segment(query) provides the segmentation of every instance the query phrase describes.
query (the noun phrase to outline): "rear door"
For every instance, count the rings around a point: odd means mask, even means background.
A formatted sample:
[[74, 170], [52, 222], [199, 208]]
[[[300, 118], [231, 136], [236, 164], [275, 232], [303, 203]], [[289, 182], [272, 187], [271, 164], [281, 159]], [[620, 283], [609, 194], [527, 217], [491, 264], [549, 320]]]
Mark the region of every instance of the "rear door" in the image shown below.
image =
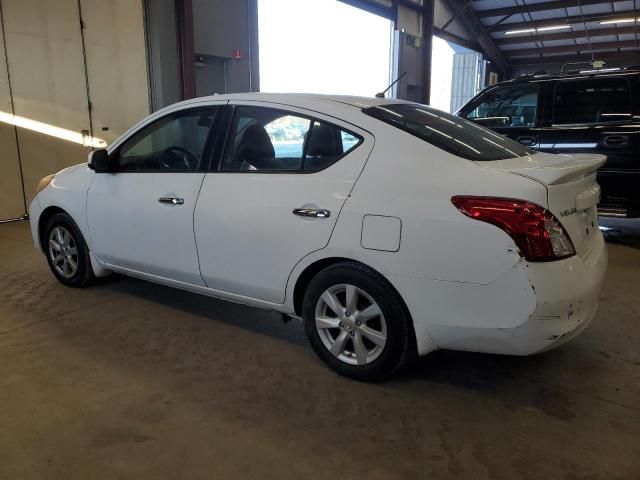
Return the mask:
[[540, 111], [539, 105], [540, 89], [537, 83], [522, 83], [495, 87], [488, 91], [461, 111], [461, 116], [476, 123], [491, 129], [533, 149], [537, 149], [538, 139]]
[[373, 145], [373, 137], [353, 125], [295, 108], [256, 102], [245, 102], [233, 106], [225, 147], [218, 166], [205, 177], [194, 215], [201, 274], [208, 288], [276, 303], [282, 303], [288, 276], [296, 264], [306, 255], [327, 245], [340, 211], [368, 157]]
[[559, 79], [550, 85], [549, 117], [540, 134], [539, 150], [551, 153], [596, 153], [605, 155], [607, 159], [606, 164], [599, 170], [598, 178], [602, 191], [601, 205], [613, 211], [617, 209], [622, 213], [633, 207], [631, 203], [639, 184], [640, 176], [640, 124], [633, 123], [633, 103], [632, 92], [638, 88], [638, 80], [635, 76], [623, 75], [615, 75], [597, 78], [591, 77]]

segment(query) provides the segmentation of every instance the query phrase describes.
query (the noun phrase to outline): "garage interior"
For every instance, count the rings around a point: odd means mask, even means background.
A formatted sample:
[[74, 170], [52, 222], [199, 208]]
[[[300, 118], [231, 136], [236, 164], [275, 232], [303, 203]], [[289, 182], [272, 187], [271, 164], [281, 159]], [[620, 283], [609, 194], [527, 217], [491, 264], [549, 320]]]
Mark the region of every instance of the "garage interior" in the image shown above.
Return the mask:
[[[89, 151], [107, 145], [148, 114], [180, 100], [217, 93], [260, 91], [260, 6], [277, 0], [0, 0], [0, 370], [0, 479], [175, 478], [337, 478], [638, 479], [640, 472], [640, 221], [600, 217], [608, 245], [609, 264], [598, 314], [588, 329], [573, 341], [553, 351], [525, 358], [442, 351], [420, 358], [397, 378], [378, 384], [360, 384], [335, 375], [319, 361], [308, 347], [300, 321], [283, 322], [279, 315], [124, 277], [112, 277], [87, 290], [65, 288], [49, 273], [45, 257], [32, 246], [27, 211], [39, 178], [86, 160]], [[340, 4], [386, 20], [392, 25], [389, 49], [378, 53], [389, 65], [389, 83], [403, 75], [388, 96], [425, 103], [453, 112], [489, 84], [525, 75], [583, 69], [640, 66], [636, 1], [568, 0], [342, 0]], [[283, 45], [283, 58], [296, 62], [290, 48]], [[341, 31], [358, 51], [360, 39]], [[350, 43], [334, 55], [348, 55]], [[328, 4], [338, 0], [298, 0]], [[311, 41], [292, 36], [291, 42]], [[317, 67], [331, 72], [332, 64]]]

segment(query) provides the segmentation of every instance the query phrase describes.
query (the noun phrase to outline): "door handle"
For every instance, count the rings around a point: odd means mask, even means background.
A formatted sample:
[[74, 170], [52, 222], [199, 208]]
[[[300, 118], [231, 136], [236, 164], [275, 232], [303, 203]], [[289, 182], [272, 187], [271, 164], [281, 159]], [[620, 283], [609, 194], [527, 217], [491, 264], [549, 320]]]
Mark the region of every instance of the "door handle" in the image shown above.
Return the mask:
[[536, 144], [537, 142], [535, 137], [529, 136], [522, 136], [517, 138], [517, 141], [521, 144], [527, 146], [531, 146]]
[[173, 206], [182, 205], [184, 204], [184, 200], [183, 198], [175, 197], [160, 197], [157, 202], [164, 204]]
[[627, 144], [628, 142], [628, 136], [624, 135], [609, 135], [604, 137], [604, 144], [607, 146], [622, 146]]
[[292, 211], [292, 214], [304, 217], [321, 218], [330, 218], [330, 211], [325, 209], [303, 208], [297, 208]]

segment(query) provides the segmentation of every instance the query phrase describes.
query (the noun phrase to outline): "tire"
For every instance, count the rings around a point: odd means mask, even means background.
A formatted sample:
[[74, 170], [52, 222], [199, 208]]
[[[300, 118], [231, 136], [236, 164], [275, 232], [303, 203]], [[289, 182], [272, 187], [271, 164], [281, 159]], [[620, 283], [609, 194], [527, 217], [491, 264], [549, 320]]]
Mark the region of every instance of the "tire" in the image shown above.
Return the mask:
[[[328, 267], [320, 272], [312, 279], [305, 292], [302, 309], [306, 334], [313, 349], [326, 364], [339, 374], [360, 381], [379, 381], [391, 376], [416, 355], [415, 334], [410, 316], [401, 298], [384, 277], [364, 265], [353, 262], [341, 262]], [[335, 312], [330, 303], [337, 308], [340, 312]], [[348, 299], [357, 299], [355, 306], [352, 300]]]
[[94, 283], [96, 278], [93, 272], [89, 255], [89, 250], [82, 234], [73, 219], [67, 213], [58, 213], [50, 218], [46, 224], [43, 237], [43, 249], [52, 273], [62, 284], [73, 287], [84, 287]]

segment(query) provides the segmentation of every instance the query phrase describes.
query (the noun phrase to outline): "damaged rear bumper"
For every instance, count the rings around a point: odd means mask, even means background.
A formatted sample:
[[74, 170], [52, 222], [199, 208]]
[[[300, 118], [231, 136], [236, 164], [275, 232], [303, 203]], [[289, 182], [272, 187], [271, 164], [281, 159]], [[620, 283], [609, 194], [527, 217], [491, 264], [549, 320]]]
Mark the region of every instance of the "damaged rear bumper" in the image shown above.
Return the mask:
[[[600, 234], [588, 255], [582, 258], [577, 256], [555, 262], [529, 263], [523, 260], [496, 281], [486, 285], [417, 279], [395, 278], [394, 283], [405, 299], [413, 317], [420, 355], [436, 348], [516, 355], [528, 355], [551, 349], [573, 338], [583, 331], [595, 316], [607, 263], [607, 252], [604, 240]], [[428, 335], [430, 348], [421, 348], [420, 335]]]

